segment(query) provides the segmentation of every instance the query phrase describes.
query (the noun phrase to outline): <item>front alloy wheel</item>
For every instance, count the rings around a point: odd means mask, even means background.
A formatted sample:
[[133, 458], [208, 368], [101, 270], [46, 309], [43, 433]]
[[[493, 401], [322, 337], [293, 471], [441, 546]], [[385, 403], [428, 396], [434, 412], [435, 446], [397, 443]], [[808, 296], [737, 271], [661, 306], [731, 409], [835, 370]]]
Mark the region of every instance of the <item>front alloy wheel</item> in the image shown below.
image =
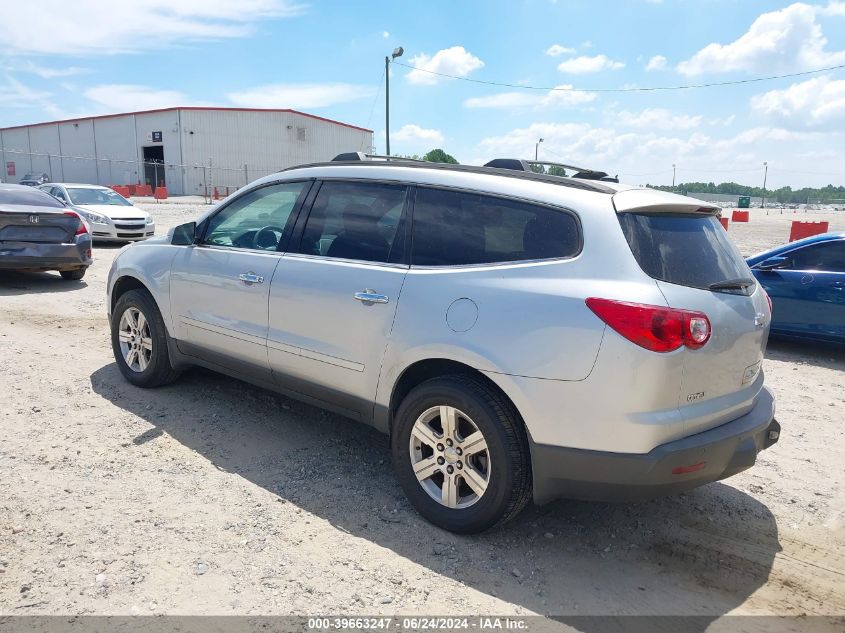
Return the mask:
[[140, 309], [134, 306], [130, 306], [123, 313], [120, 319], [118, 337], [120, 349], [127, 367], [133, 371], [139, 373], [145, 371], [152, 358], [153, 350], [153, 341], [148, 320]]
[[146, 289], [134, 289], [121, 294], [116, 300], [112, 314], [111, 327], [111, 336], [113, 352], [118, 368], [128, 381], [140, 387], [156, 387], [170, 383], [178, 376], [178, 372], [171, 366], [166, 329], [159, 310], [153, 298]]

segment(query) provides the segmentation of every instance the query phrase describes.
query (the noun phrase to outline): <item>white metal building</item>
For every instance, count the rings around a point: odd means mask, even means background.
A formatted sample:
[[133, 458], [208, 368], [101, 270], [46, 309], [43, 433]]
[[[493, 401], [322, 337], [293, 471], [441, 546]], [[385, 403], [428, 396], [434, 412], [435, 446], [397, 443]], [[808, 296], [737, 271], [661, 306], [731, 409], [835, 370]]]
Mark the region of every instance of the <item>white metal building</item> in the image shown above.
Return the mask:
[[208, 194], [213, 187], [232, 190], [260, 177], [297, 164], [328, 160], [341, 152], [373, 150], [372, 130], [288, 109], [277, 110], [229, 108], [181, 107], [58, 121], [0, 129], [0, 147], [3, 162], [2, 181], [17, 182], [27, 173], [45, 173], [55, 182], [79, 182], [106, 185], [148, 184], [152, 186], [163, 183], [171, 195]]

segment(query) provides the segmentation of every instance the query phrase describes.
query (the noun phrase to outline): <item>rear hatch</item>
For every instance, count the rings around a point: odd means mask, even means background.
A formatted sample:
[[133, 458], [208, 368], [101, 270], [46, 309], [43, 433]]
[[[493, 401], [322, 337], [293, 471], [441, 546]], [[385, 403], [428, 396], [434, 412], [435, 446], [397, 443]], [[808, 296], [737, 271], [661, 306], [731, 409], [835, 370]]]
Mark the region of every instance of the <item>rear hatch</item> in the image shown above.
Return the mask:
[[52, 210], [51, 208], [25, 205], [1, 205], [0, 210], [0, 242], [59, 243], [72, 243], [80, 221], [76, 215], [67, 215], [61, 210]]
[[654, 279], [670, 307], [703, 312], [711, 323], [711, 337], [700, 349], [683, 348], [683, 374], [678, 401], [689, 434], [696, 433], [734, 419], [750, 410], [762, 385], [761, 365], [767, 341], [770, 312], [764, 291], [757, 285], [749, 268], [718, 220], [718, 209], [689, 198], [645, 190], [630, 190], [614, 195], [620, 225], [633, 254], [643, 271]]

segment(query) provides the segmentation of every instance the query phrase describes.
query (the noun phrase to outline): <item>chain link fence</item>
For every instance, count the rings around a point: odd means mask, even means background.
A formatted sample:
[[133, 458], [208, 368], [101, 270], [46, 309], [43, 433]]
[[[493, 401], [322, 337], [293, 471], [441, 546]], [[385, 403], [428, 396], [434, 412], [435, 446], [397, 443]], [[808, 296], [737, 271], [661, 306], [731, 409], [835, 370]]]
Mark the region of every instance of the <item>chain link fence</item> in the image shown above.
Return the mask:
[[0, 182], [17, 183], [25, 176], [31, 174], [38, 177], [45, 173], [48, 180], [54, 182], [81, 182], [106, 186], [119, 185], [148, 185], [153, 191], [158, 187], [167, 187], [171, 195], [199, 195], [211, 200], [226, 197], [238, 189], [261, 177], [277, 172], [283, 167], [250, 165], [228, 166], [215, 166], [210, 158], [203, 164], [188, 164], [170, 163], [158, 160], [133, 160], [32, 152], [3, 147], [2, 152], [5, 162]]

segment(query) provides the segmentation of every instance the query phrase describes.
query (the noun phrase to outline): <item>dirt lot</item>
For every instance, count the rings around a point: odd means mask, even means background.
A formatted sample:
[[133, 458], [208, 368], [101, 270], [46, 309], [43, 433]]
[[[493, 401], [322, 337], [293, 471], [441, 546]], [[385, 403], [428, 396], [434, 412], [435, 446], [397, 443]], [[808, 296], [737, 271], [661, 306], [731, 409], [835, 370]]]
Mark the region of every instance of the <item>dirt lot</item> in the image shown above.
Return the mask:
[[[723, 614], [844, 614], [845, 598], [845, 353], [826, 348], [771, 342], [765, 365], [768, 383], [776, 394], [783, 437], [749, 472], [680, 496], [634, 505], [561, 502], [528, 510], [504, 529], [474, 537], [458, 537], [429, 526], [410, 509], [391, 472], [387, 439], [367, 428], [285, 398], [207, 372], [191, 371], [173, 386], [146, 392], [123, 381], [111, 357], [105, 308], [105, 278], [117, 247], [96, 248], [96, 262], [82, 283], [64, 282], [55, 274], [0, 274], [0, 614], [414, 614], [694, 614], [715, 618]], [[786, 240], [792, 215], [754, 211], [749, 225], [732, 225], [729, 232], [746, 255]], [[194, 217], [201, 205], [142, 204], [156, 215], [159, 231]], [[811, 220], [831, 219], [831, 229], [845, 230], [845, 214], [813, 214]]]

